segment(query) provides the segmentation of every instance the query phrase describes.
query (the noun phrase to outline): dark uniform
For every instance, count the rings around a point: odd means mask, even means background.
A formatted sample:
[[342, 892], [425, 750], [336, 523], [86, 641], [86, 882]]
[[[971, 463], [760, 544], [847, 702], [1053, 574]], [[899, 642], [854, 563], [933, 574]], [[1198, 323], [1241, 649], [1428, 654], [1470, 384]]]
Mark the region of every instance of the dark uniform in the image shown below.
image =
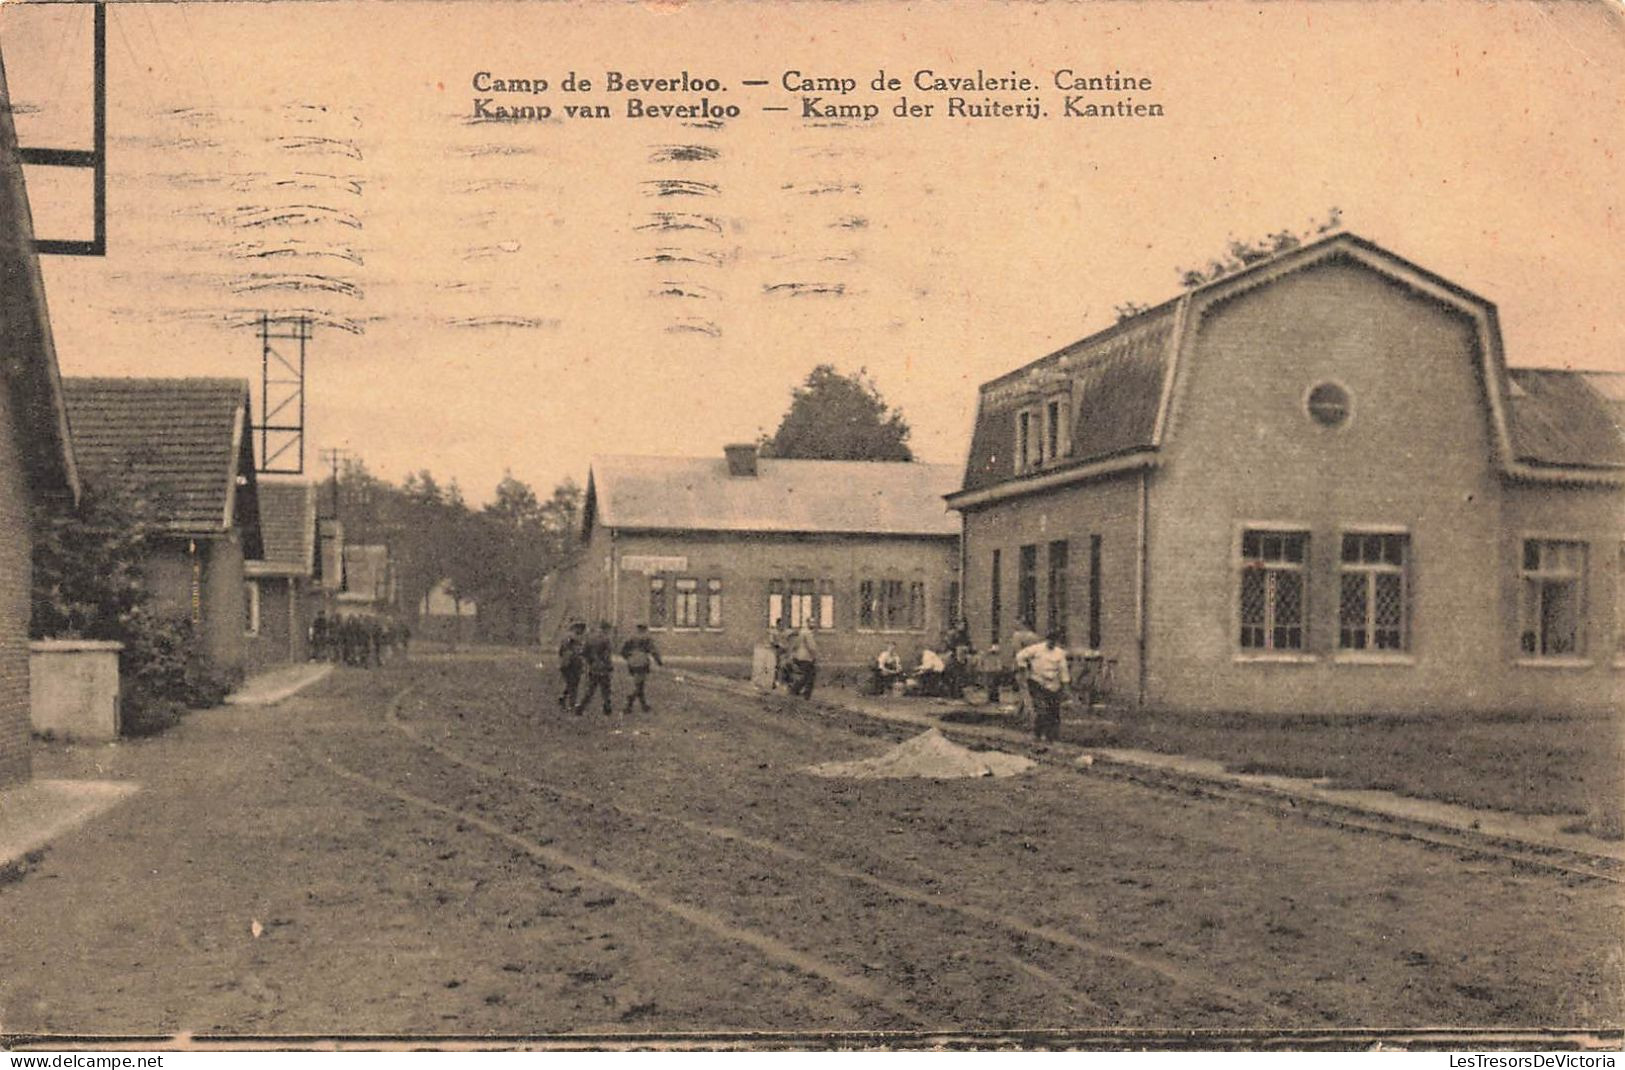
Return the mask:
[[585, 664], [584, 655], [585, 643], [579, 630], [573, 630], [560, 644], [558, 648], [559, 670], [564, 682], [564, 689], [558, 700], [561, 710], [575, 707], [581, 678]]
[[608, 715], [613, 713], [611, 689], [614, 654], [610, 629], [606, 624], [599, 634], [585, 641], [583, 653], [588, 680], [587, 690], [575, 705], [575, 713], [581, 714], [596, 692], [601, 692], [603, 714]]
[[633, 689], [626, 702], [625, 712], [630, 714], [635, 700], [645, 713], [651, 712], [645, 693], [646, 682], [651, 669], [651, 662], [663, 665], [663, 661], [651, 637], [641, 627], [639, 633], [624, 643], [620, 654], [626, 661]]

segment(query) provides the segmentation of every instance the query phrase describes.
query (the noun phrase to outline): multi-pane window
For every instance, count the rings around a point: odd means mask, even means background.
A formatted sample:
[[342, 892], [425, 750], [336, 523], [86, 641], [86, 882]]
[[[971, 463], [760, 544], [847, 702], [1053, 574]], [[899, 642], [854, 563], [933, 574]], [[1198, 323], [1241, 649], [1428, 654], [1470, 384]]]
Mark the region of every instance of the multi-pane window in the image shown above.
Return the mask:
[[1343, 650], [1405, 651], [1409, 646], [1408, 593], [1409, 537], [1401, 533], [1346, 533], [1342, 536], [1339, 572], [1339, 648]]
[[723, 584], [721, 578], [712, 578], [707, 580], [706, 619], [706, 627], [715, 629], [723, 627]]
[[1583, 650], [1582, 617], [1586, 555], [1585, 542], [1531, 539], [1524, 541], [1519, 581], [1520, 647], [1524, 655], [1536, 657], [1578, 656]]
[[1039, 446], [1035, 432], [1035, 414], [1029, 410], [1017, 413], [1016, 469], [1021, 472], [1038, 463], [1042, 459], [1038, 455]]
[[660, 576], [652, 576], [649, 581], [649, 627], [653, 629], [665, 628], [667, 624], [667, 590], [665, 577]]
[[908, 602], [908, 629], [913, 630], [924, 630], [926, 623], [926, 606], [925, 583], [918, 581], [909, 583]]
[[768, 622], [771, 627], [783, 627], [786, 623], [784, 612], [784, 586], [782, 580], [773, 579], [768, 582]]
[[674, 596], [674, 625], [678, 628], [697, 628], [700, 624], [700, 617], [698, 584], [696, 578], [676, 578]]
[[1063, 646], [1067, 640], [1068, 592], [1067, 582], [1068, 552], [1068, 542], [1061, 540], [1050, 542], [1048, 548], [1048, 584], [1046, 624], [1046, 633], [1057, 633]]
[[824, 630], [833, 629], [835, 625], [835, 600], [832, 581], [826, 579], [818, 581], [817, 628]]
[[999, 643], [1002, 630], [1001, 551], [994, 549], [991, 556], [990, 591], [990, 643]]
[[260, 629], [260, 587], [258, 582], [254, 580], [244, 581], [243, 589], [244, 595], [243, 601], [244, 607], [244, 631], [247, 636], [258, 636]]
[[[925, 609], [926, 591], [924, 582], [886, 579], [882, 580], [862, 580], [858, 586], [858, 625], [859, 629], [888, 631], [919, 630], [925, 628]], [[833, 604], [829, 612], [833, 620]]]
[[815, 607], [815, 582], [811, 579], [790, 579], [789, 584], [789, 600], [788, 611], [790, 628], [798, 629], [804, 625], [816, 626]]
[[1027, 627], [1033, 627], [1037, 620], [1037, 545], [1025, 545], [1020, 548], [1018, 587], [1018, 615], [1020, 624]]
[[905, 599], [905, 583], [900, 580], [883, 580], [880, 585], [881, 595], [881, 615], [882, 627], [887, 630], [903, 630], [907, 624], [907, 603]]
[[1239, 587], [1239, 646], [1245, 650], [1268, 651], [1302, 651], [1305, 647], [1306, 567], [1309, 537], [1306, 532], [1248, 529], [1242, 535]]
[[1070, 407], [1066, 398], [1056, 398], [1047, 402], [1044, 410], [1045, 422], [1045, 455], [1052, 460], [1059, 458], [1067, 446], [1068, 434], [1067, 419]]
[[859, 583], [858, 602], [859, 615], [858, 628], [865, 630], [872, 630], [878, 628], [880, 619], [877, 584], [871, 580], [864, 580]]

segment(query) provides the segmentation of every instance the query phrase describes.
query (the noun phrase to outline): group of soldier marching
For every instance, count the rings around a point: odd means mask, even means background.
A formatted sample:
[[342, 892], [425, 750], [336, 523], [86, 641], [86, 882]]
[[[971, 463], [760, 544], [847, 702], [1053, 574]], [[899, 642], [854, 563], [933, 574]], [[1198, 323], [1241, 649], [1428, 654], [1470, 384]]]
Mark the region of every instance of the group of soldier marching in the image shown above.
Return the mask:
[[324, 611], [318, 611], [309, 629], [311, 660], [328, 661], [355, 667], [375, 667], [397, 656], [406, 656], [410, 641], [410, 630], [404, 622], [370, 615], [352, 614], [328, 617]]

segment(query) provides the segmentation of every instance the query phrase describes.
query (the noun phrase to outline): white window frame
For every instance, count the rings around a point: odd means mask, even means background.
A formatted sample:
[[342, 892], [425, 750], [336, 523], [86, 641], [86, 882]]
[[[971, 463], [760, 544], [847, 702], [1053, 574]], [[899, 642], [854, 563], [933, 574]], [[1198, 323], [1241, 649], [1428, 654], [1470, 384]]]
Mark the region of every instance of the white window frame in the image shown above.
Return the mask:
[[[1592, 664], [1588, 656], [1588, 576], [1591, 553], [1589, 540], [1573, 533], [1542, 532], [1521, 532], [1514, 545], [1516, 576], [1513, 617], [1517, 629], [1515, 640], [1517, 653], [1515, 665], [1536, 668], [1584, 668]], [[1534, 651], [1525, 650], [1523, 642], [1530, 621], [1526, 618], [1532, 607], [1525, 600], [1526, 583], [1547, 581], [1570, 580], [1575, 583], [1575, 649], [1569, 652], [1545, 654], [1539, 652], [1540, 638], [1537, 633]], [[1533, 570], [1525, 566], [1528, 543], [1538, 543], [1544, 547], [1556, 544], [1578, 547], [1579, 559], [1577, 569], [1547, 564], [1542, 553], [1542, 560]]]
[[719, 577], [711, 577], [706, 580], [705, 625], [706, 630], [723, 630], [725, 620], [724, 611], [724, 581]]
[[[1071, 399], [1068, 393], [1059, 393], [1046, 398], [1042, 406], [1043, 442], [1047, 452], [1044, 461], [1052, 463], [1071, 453]], [[1055, 449], [1048, 450], [1053, 439]], [[1051, 420], [1052, 408], [1057, 419]]]
[[1042, 436], [1041, 421], [1038, 411], [1032, 408], [1022, 408], [1016, 412], [1015, 423], [1015, 433], [1016, 439], [1013, 452], [1017, 474], [1028, 472], [1040, 466], [1042, 462]]
[[[1413, 598], [1415, 570], [1415, 545], [1410, 529], [1404, 525], [1356, 524], [1339, 527], [1336, 540], [1337, 608], [1337, 633], [1335, 641], [1335, 660], [1341, 664], [1366, 664], [1407, 665], [1415, 663]], [[1366, 574], [1367, 635], [1374, 634], [1374, 575], [1378, 573], [1399, 574], [1401, 585], [1401, 646], [1397, 649], [1381, 649], [1368, 645], [1365, 649], [1342, 647], [1342, 622], [1341, 591], [1344, 574], [1357, 572]], [[1401, 536], [1405, 539], [1404, 562], [1401, 566], [1343, 562], [1342, 544], [1345, 537], [1365, 535]]]
[[[1234, 660], [1240, 662], [1313, 663], [1319, 660], [1312, 650], [1311, 577], [1314, 547], [1311, 526], [1300, 521], [1266, 520], [1249, 520], [1237, 524], [1234, 531], [1231, 568], [1232, 598], [1231, 642]], [[1304, 559], [1301, 563], [1277, 562], [1262, 567], [1293, 571], [1301, 576], [1301, 645], [1291, 648], [1273, 648], [1273, 601], [1266, 596], [1266, 614], [1264, 625], [1265, 647], [1242, 646], [1242, 578], [1245, 570], [1253, 566], [1243, 554], [1244, 539], [1251, 532], [1273, 535], [1301, 535], [1305, 541]]]
[[259, 579], [244, 579], [244, 593], [247, 610], [247, 620], [244, 634], [256, 638], [261, 632], [261, 587]]
[[671, 627], [673, 631], [682, 630], [697, 630], [701, 627], [699, 597], [699, 582], [696, 577], [682, 576], [674, 579], [672, 586], [672, 596], [670, 610]]

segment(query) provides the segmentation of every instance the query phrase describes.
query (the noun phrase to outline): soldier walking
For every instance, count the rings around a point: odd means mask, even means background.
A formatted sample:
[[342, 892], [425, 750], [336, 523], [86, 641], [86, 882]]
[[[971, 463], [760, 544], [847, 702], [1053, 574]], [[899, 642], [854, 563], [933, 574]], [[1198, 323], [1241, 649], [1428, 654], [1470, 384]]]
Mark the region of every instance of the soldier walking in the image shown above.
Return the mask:
[[603, 713], [607, 716], [613, 713], [611, 688], [613, 671], [612, 625], [607, 621], [602, 621], [599, 627], [599, 633], [585, 642], [583, 652], [588, 681], [588, 688], [575, 705], [575, 714], [580, 715], [596, 693], [601, 693]]
[[636, 634], [624, 643], [620, 654], [625, 659], [632, 683], [632, 691], [626, 700], [625, 713], [630, 715], [635, 700], [645, 714], [652, 712], [645, 695], [645, 687], [651, 668], [651, 662], [663, 665], [663, 660], [650, 635], [646, 624], [640, 623], [636, 626]]
[[558, 700], [560, 710], [574, 709], [576, 703], [581, 678], [585, 664], [585, 634], [586, 626], [584, 622], [575, 621], [570, 624], [568, 633], [558, 646], [558, 667], [564, 682], [564, 688]]

